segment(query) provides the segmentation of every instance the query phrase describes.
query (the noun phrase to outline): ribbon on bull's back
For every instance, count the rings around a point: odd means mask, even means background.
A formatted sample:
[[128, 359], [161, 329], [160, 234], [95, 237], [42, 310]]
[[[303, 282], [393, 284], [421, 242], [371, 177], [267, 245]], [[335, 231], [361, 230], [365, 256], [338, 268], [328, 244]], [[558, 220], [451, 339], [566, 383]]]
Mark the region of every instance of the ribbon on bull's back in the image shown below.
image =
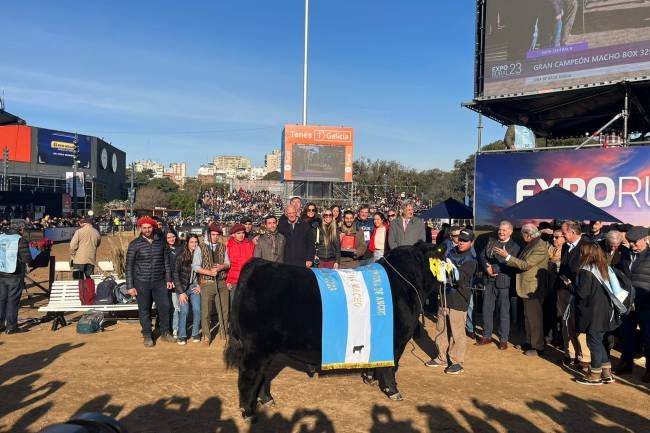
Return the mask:
[[389, 281], [384, 268], [377, 263], [348, 270], [313, 269], [320, 290], [322, 305], [322, 357], [321, 368], [325, 370], [334, 369], [368, 368], [394, 366], [393, 313], [392, 297]]

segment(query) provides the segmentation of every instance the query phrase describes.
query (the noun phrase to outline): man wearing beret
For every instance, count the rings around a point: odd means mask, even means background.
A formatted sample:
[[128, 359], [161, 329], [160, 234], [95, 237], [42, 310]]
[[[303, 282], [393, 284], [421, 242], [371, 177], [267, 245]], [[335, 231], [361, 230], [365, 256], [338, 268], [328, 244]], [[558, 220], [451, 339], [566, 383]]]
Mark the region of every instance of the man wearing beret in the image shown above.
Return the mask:
[[620, 327], [620, 333], [622, 341], [622, 350], [621, 361], [616, 369], [617, 373], [632, 372], [636, 343], [635, 332], [638, 325], [641, 330], [646, 362], [646, 369], [642, 381], [650, 384], [650, 249], [648, 245], [650, 240], [648, 228], [640, 226], [634, 226], [625, 234], [630, 246], [629, 250], [625, 251], [616, 267], [622, 270], [630, 279], [635, 291], [634, 308], [629, 314], [623, 317], [623, 322]]
[[[138, 304], [139, 316], [145, 347], [153, 347], [154, 343], [152, 334], [151, 317], [151, 303], [155, 301], [159, 316], [164, 318], [169, 317], [169, 301], [168, 290], [173, 289], [171, 269], [162, 238], [154, 234], [154, 230], [158, 227], [157, 222], [149, 217], [141, 217], [137, 224], [141, 231], [140, 236], [129, 243], [126, 260], [126, 282], [129, 294], [136, 297]], [[160, 320], [160, 340], [167, 342], [176, 342], [169, 330], [169, 320]]]

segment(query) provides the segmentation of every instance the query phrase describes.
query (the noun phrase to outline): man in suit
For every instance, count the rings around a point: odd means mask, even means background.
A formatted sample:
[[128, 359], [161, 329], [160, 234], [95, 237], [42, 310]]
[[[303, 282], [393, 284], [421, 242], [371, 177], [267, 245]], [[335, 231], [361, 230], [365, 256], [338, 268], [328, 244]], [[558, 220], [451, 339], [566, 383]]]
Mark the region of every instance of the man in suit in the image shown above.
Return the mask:
[[629, 249], [623, 253], [620, 262], [616, 266], [628, 276], [635, 291], [634, 306], [634, 311], [623, 317], [623, 322], [619, 328], [622, 344], [621, 362], [616, 369], [616, 373], [632, 373], [634, 356], [636, 351], [636, 328], [640, 328], [642, 334], [646, 367], [645, 373], [641, 380], [646, 383], [650, 383], [650, 235], [648, 228], [641, 226], [634, 226], [625, 234], [630, 245]]
[[298, 217], [298, 210], [294, 205], [289, 205], [285, 210], [285, 219], [281, 219], [278, 225], [278, 232], [285, 237], [284, 259], [284, 263], [302, 266], [311, 267], [315, 256], [314, 236], [310, 226], [307, 222], [301, 221]]
[[526, 335], [526, 342], [524, 346], [524, 354], [528, 356], [543, 355], [545, 343], [544, 339], [543, 316], [543, 304], [545, 284], [547, 278], [548, 256], [548, 244], [540, 238], [541, 234], [535, 224], [525, 224], [521, 230], [522, 238], [526, 244], [517, 257], [505, 248], [494, 247], [495, 255], [503, 257], [507, 265], [520, 271], [516, 276], [516, 287], [517, 295], [523, 300]]
[[567, 366], [573, 361], [575, 367], [581, 369], [590, 363], [590, 353], [586, 343], [586, 338], [585, 334], [578, 335], [575, 330], [575, 314], [572, 306], [574, 299], [576, 279], [580, 266], [580, 243], [585, 242], [582, 238], [582, 232], [579, 222], [569, 220], [562, 223], [562, 233], [566, 240], [562, 248], [561, 260], [558, 275], [557, 300], [557, 309], [561, 319], [564, 348], [564, 362]]
[[505, 258], [495, 253], [495, 248], [501, 248], [507, 250], [509, 254], [515, 257], [519, 254], [520, 246], [512, 240], [513, 227], [511, 222], [505, 220], [500, 223], [497, 235], [497, 239], [491, 238], [488, 242], [486, 247], [479, 256], [479, 263], [485, 273], [482, 311], [483, 315], [483, 337], [477, 341], [476, 345], [487, 345], [492, 343], [493, 319], [494, 310], [498, 304], [499, 310], [499, 350], [507, 349], [510, 327], [510, 289], [514, 282], [514, 276], [515, 272], [513, 268], [506, 266]]
[[402, 206], [402, 215], [391, 223], [388, 233], [388, 238], [389, 248], [392, 249], [405, 245], [413, 245], [420, 240], [425, 242], [425, 228], [424, 221], [419, 218], [414, 216], [414, 209], [411, 201], [406, 201]]

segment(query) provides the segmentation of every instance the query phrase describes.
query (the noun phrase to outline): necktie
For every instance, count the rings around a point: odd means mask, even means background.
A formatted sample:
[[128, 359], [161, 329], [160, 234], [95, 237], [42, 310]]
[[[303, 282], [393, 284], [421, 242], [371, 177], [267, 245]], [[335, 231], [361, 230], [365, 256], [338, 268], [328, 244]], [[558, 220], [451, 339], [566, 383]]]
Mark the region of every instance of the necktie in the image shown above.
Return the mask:
[[404, 219], [404, 227], [403, 225], [404, 231], [406, 231], [407, 226], [409, 222], [409, 219]]

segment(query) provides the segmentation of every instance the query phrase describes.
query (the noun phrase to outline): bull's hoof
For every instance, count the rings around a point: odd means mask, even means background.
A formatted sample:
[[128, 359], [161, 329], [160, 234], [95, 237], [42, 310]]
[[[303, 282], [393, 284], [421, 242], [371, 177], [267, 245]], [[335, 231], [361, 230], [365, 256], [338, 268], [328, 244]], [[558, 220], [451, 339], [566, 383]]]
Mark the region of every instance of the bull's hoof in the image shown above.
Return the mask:
[[374, 386], [378, 384], [378, 380], [373, 376], [372, 375], [362, 374], [362, 377], [363, 383], [372, 386]]
[[241, 414], [242, 412], [242, 417], [246, 423], [252, 423], [250, 424], [257, 422], [257, 416], [253, 413], [248, 413], [245, 409], [241, 408], [240, 407]]
[[403, 398], [400, 392], [395, 389], [391, 390], [390, 388], [386, 388], [382, 390], [390, 400], [397, 401], [401, 401], [404, 399]]
[[257, 400], [259, 404], [263, 407], [275, 407], [276, 405], [276, 403], [274, 399], [272, 398], [268, 399], [258, 398]]
[[400, 392], [396, 392], [396, 393], [389, 395], [388, 394], [389, 399], [390, 399], [394, 401], [402, 401], [403, 399], [403, 398]]

